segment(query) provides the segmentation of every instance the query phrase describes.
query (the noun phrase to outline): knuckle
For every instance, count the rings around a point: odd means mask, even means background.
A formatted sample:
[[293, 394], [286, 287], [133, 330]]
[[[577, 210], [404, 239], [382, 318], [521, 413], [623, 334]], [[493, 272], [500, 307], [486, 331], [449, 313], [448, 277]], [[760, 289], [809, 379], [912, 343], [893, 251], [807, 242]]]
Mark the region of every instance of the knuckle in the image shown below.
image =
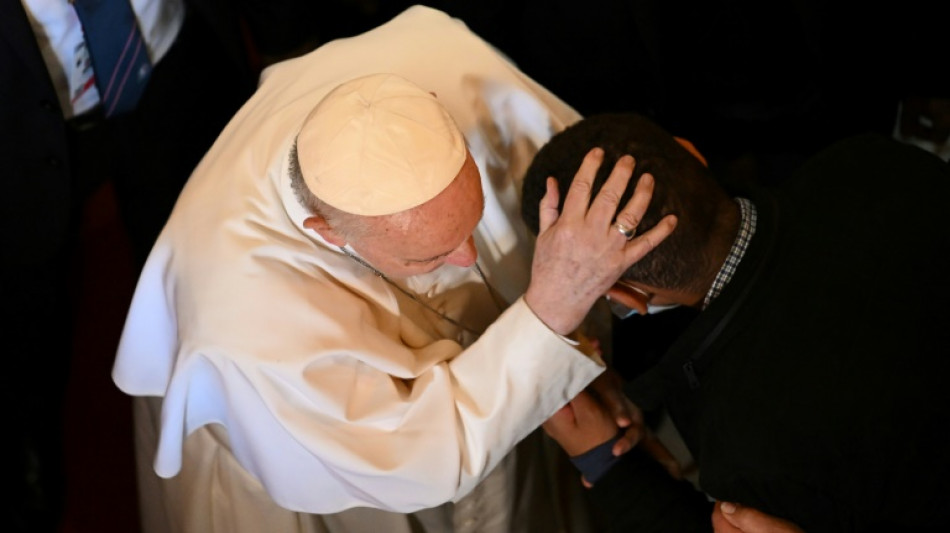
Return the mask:
[[615, 191], [606, 189], [602, 189], [598, 195], [597, 200], [605, 203], [609, 205], [614, 206], [619, 205], [620, 199], [620, 195]]
[[626, 226], [631, 228], [635, 227], [639, 225], [640, 221], [637, 217], [627, 213], [622, 213], [617, 216], [616, 220]]
[[581, 180], [575, 180], [571, 183], [571, 191], [575, 192], [575, 194], [582, 194], [589, 195], [592, 189], [592, 184], [588, 182]]

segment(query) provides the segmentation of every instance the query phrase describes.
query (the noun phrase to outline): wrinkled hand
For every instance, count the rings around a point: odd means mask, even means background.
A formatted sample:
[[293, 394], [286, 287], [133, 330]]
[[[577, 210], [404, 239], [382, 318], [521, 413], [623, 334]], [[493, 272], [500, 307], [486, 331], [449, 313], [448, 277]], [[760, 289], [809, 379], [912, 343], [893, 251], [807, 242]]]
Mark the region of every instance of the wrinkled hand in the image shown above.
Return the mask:
[[753, 508], [731, 503], [716, 501], [712, 516], [712, 523], [715, 533], [804, 533], [804, 531], [790, 522], [764, 513]]
[[630, 200], [618, 214], [617, 208], [636, 164], [631, 156], [625, 156], [619, 159], [602, 188], [591, 203], [590, 199], [593, 180], [603, 159], [603, 151], [596, 147], [586, 155], [566, 195], [563, 210], [558, 214], [559, 195], [554, 178], [548, 178], [546, 193], [539, 204], [539, 233], [533, 261], [531, 281], [525, 295], [525, 301], [543, 323], [559, 334], [566, 335], [578, 327], [597, 299], [607, 291], [627, 268], [644, 256], [669, 235], [675, 227], [676, 218], [670, 214], [654, 227], [629, 241], [612, 225], [616, 214], [616, 220], [629, 228], [635, 228], [644, 215], [652, 196], [653, 178], [648, 174], [642, 175]]

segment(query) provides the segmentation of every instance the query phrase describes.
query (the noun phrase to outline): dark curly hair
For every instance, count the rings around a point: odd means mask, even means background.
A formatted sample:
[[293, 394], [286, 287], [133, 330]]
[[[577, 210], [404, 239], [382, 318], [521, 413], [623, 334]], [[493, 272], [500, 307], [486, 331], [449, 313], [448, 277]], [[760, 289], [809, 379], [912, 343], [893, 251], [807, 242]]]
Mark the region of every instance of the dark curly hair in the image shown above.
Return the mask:
[[617, 160], [623, 155], [630, 154], [637, 160], [634, 174], [621, 201], [621, 207], [631, 197], [636, 182], [643, 173], [650, 173], [655, 179], [654, 193], [649, 207], [637, 229], [638, 234], [652, 227], [668, 213], [678, 216], [677, 229], [654, 250], [625, 273], [624, 278], [663, 288], [697, 290], [702, 288], [703, 277], [714, 266], [707, 252], [711, 242], [725, 239], [730, 242], [734, 237], [728, 230], [734, 222], [735, 204], [701, 161], [691, 153], [670, 134], [647, 118], [636, 114], [602, 114], [588, 117], [558, 133], [538, 152], [525, 174], [522, 199], [522, 217], [531, 230], [538, 233], [538, 206], [545, 192], [546, 177], [557, 178], [563, 208], [564, 196], [585, 155], [594, 147], [601, 147], [606, 155], [594, 182], [593, 192], [599, 191]]

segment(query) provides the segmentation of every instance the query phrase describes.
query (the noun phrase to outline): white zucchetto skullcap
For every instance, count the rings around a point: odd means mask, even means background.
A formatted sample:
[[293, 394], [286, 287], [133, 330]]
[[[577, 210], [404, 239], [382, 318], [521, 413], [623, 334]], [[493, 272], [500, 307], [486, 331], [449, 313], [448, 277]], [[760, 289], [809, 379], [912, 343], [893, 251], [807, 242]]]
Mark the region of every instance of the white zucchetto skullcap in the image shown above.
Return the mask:
[[326, 95], [306, 118], [297, 137], [297, 147], [301, 173], [310, 191], [323, 201], [341, 211], [364, 216], [388, 215], [416, 207], [435, 197], [455, 179], [467, 157], [465, 141], [454, 120], [433, 95], [401, 77], [391, 74], [373, 74], [343, 83]]

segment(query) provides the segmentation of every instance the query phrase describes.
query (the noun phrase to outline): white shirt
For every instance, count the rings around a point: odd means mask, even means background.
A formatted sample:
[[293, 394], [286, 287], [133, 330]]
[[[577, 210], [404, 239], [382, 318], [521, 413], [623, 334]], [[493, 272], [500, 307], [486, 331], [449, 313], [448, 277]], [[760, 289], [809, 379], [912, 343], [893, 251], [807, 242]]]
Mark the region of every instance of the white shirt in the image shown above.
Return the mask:
[[[173, 477], [189, 458], [182, 455], [182, 439], [204, 424], [223, 425], [234, 455], [279, 505], [292, 510], [323, 514], [364, 506], [407, 513], [458, 499], [468, 493], [514, 446], [603, 371], [602, 362], [583, 355], [540, 322], [520, 297], [528, 280], [533, 241], [520, 219], [520, 178], [534, 153], [552, 134], [580, 118], [576, 112], [527, 77], [459, 22], [437, 11], [417, 5], [385, 25], [360, 36], [331, 42], [307, 55], [275, 65], [264, 72], [259, 89], [230, 122], [186, 186], [141, 275], [121, 341], [113, 378], [127, 394], [164, 397], [156, 473]], [[287, 173], [289, 148], [303, 120], [323, 95], [343, 81], [374, 72], [395, 72], [436, 93], [460, 125], [481, 173], [486, 197], [485, 214], [475, 233], [482, 266], [493, 285], [513, 304], [474, 343], [453, 325], [426, 310], [301, 225], [308, 215], [293, 196]], [[408, 280], [408, 285], [432, 305], [465, 324], [488, 325], [499, 312], [472, 269], [445, 266], [435, 272]]]
[[[99, 101], [99, 94], [94, 82], [94, 74], [78, 16], [69, 0], [21, 0], [50, 74], [66, 119], [82, 114], [96, 106]], [[152, 64], [157, 64], [174, 42], [183, 23], [185, 12], [184, 0], [130, 0]]]

